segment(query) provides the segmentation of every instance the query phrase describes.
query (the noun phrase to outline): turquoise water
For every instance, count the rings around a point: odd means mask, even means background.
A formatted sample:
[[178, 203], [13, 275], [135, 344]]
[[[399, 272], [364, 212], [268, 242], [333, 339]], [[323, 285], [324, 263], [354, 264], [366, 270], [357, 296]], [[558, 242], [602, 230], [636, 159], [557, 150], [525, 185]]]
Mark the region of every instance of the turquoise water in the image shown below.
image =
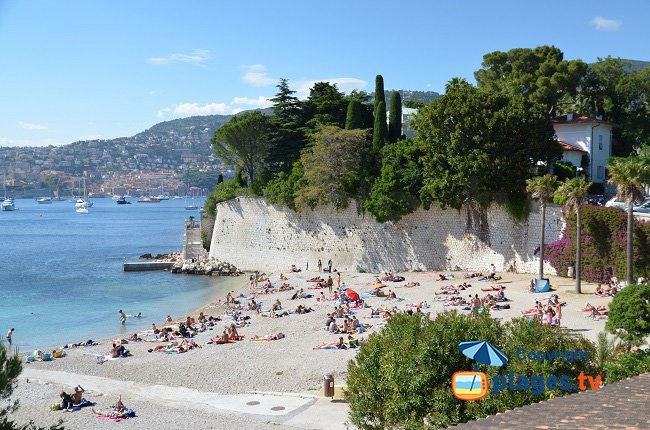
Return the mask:
[[[16, 212], [0, 212], [0, 329], [3, 338], [8, 328], [15, 327], [14, 342], [23, 351], [79, 341], [90, 338], [95, 339], [133, 331], [164, 319], [165, 315], [179, 316], [185, 314], [218, 295], [236, 279], [196, 276], [176, 275], [166, 272], [122, 272], [122, 263], [125, 258], [133, 258], [147, 252], [158, 253], [173, 251], [182, 248], [183, 221], [190, 215], [199, 216], [199, 211], [186, 211], [184, 200], [163, 201], [157, 204], [143, 204], [117, 205], [112, 199], [95, 199], [89, 214], [77, 214], [71, 202], [54, 202], [49, 205], [40, 205], [32, 200], [16, 200]], [[119, 308], [130, 314], [143, 313], [143, 319], [129, 318], [125, 328], [118, 321]]]

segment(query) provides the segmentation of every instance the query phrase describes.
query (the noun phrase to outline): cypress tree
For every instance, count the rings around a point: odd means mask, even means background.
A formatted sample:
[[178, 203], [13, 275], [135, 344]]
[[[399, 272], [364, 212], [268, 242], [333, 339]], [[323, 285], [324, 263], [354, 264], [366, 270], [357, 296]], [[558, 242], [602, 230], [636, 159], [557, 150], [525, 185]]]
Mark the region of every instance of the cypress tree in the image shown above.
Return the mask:
[[398, 141], [401, 137], [402, 119], [402, 102], [400, 93], [396, 91], [393, 91], [390, 96], [389, 119], [389, 128], [388, 139], [390, 143], [394, 143]]
[[379, 103], [383, 102], [385, 107], [386, 102], [385, 100], [385, 96], [384, 83], [382, 75], [376, 75], [375, 92], [374, 99], [375, 109], [376, 109]]
[[388, 136], [388, 129], [386, 115], [386, 108], [384, 87], [384, 83], [382, 75], [376, 75], [375, 96], [374, 124], [373, 131], [373, 150], [377, 152], [381, 149], [387, 140]]
[[373, 141], [373, 150], [378, 154], [386, 142], [387, 138], [387, 134], [386, 111], [384, 101], [380, 101], [378, 105], [376, 106], [374, 116]]
[[348, 105], [347, 111], [345, 128], [348, 130], [355, 129], [359, 129], [363, 128], [363, 118], [361, 102], [357, 100], [351, 100]]
[[224, 174], [219, 174], [217, 180], [217, 184], [223, 183], [224, 180], [223, 175]]

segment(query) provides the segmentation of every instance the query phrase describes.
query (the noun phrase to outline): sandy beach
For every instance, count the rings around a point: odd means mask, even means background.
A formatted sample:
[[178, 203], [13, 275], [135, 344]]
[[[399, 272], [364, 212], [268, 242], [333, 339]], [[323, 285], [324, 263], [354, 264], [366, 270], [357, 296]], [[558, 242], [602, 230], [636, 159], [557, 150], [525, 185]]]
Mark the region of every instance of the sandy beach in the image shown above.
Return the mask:
[[[346, 428], [346, 404], [317, 397], [325, 373], [333, 373], [337, 385], [345, 384], [347, 363], [356, 354], [355, 350], [313, 350], [320, 342], [335, 342], [341, 336], [328, 333], [324, 328], [327, 315], [336, 306], [333, 301], [319, 302], [314, 298], [289, 300], [300, 287], [315, 296], [326, 290], [311, 290], [307, 279], [320, 275], [316, 270], [298, 273], [284, 273], [294, 290], [259, 296], [263, 309], [269, 309], [276, 299], [280, 300], [284, 310], [292, 311], [300, 304], [313, 308], [314, 312], [268, 319], [248, 310], [250, 324], [237, 330], [245, 340], [226, 344], [205, 344], [210, 338], [221, 333], [229, 319], [224, 303], [213, 302], [196, 311], [194, 317], [200, 312], [224, 319], [211, 329], [197, 335], [194, 340], [202, 347], [182, 354], [169, 354], [146, 351], [158, 344], [149, 342], [131, 342], [126, 346], [134, 356], [98, 364], [93, 354], [106, 354], [111, 348], [111, 339], [103, 339], [100, 346], [67, 349], [67, 356], [53, 361], [25, 364], [15, 395], [22, 405], [14, 417], [20, 422], [32, 419], [39, 425], [49, 425], [63, 418], [67, 429], [110, 428], [116, 424], [96, 419], [89, 409], [66, 413], [50, 410], [50, 405], [59, 401], [58, 392], [80, 384], [86, 389], [85, 398], [104, 408], [113, 403], [120, 393], [126, 406], [135, 410], [138, 416], [119, 423], [124, 428], [151, 428], [155, 427], [234, 428]], [[395, 307], [404, 311], [412, 304], [427, 301], [431, 315], [453, 308], [433, 300], [440, 287], [468, 282], [472, 286], [460, 294], [466, 298], [471, 294], [487, 295], [481, 290], [495, 284], [463, 278], [463, 273], [454, 272], [454, 280], [437, 281], [439, 272], [402, 273], [406, 282], [385, 282], [384, 291], [393, 290], [399, 301], [388, 301], [380, 296], [365, 299], [371, 307]], [[562, 327], [594, 340], [606, 321], [587, 318], [581, 310], [587, 301], [593, 305], [605, 305], [612, 299], [593, 295], [596, 285], [583, 282], [581, 295], [574, 294], [574, 280], [550, 276], [551, 282], [562, 301], [568, 302], [562, 313]], [[491, 312], [494, 318], [505, 320], [522, 315], [519, 311], [533, 307], [537, 297], [548, 297], [551, 293], [533, 294], [528, 292], [528, 286], [534, 275], [500, 273], [510, 308]], [[378, 274], [358, 273], [342, 273], [342, 281], [359, 293], [367, 292], [376, 281]], [[362, 338], [382, 327], [383, 318], [370, 318], [371, 310], [363, 308], [355, 313], [360, 322], [372, 325], [368, 332], [353, 337]], [[235, 297], [250, 292], [248, 276], [240, 276], [233, 281]], [[280, 333], [287, 335], [284, 339], [266, 342], [252, 342], [251, 337]], [[281, 284], [279, 271], [269, 275], [275, 288]], [[418, 282], [420, 286], [409, 288], [402, 287], [408, 282]], [[181, 321], [186, 315], [173, 315]], [[249, 300], [239, 299], [245, 306]], [[156, 324], [165, 318], [161, 315]]]

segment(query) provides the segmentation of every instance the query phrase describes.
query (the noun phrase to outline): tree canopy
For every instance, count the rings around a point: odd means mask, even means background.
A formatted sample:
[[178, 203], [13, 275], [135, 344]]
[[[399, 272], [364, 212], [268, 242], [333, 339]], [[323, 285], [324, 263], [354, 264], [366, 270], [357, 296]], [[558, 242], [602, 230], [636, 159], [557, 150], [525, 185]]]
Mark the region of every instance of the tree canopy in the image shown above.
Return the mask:
[[304, 169], [304, 186], [296, 192], [296, 205], [299, 209], [312, 208], [321, 205], [331, 205], [337, 208], [343, 208], [347, 206], [350, 198], [354, 197], [362, 179], [362, 162], [370, 148], [367, 130], [346, 130], [333, 126], [325, 126], [313, 135], [313, 145], [301, 156], [301, 163]]
[[484, 55], [481, 69], [474, 73], [479, 88], [526, 98], [531, 102], [540, 104], [547, 107], [550, 114], [556, 113], [560, 100], [567, 94], [575, 94], [577, 86], [587, 69], [587, 65], [582, 60], [564, 60], [564, 55], [559, 48], [552, 46], [540, 46], [532, 49], [526, 48], [516, 48], [505, 52], [497, 51]]
[[212, 144], [218, 157], [226, 161], [240, 166], [247, 174], [249, 187], [253, 185], [256, 175], [263, 169], [270, 151], [269, 125], [270, 121], [267, 116], [258, 111], [249, 111], [233, 117], [229, 122], [218, 129], [212, 139]]
[[435, 199], [442, 206], [459, 207], [470, 200], [483, 205], [495, 200], [501, 196], [520, 195], [524, 192], [527, 179], [532, 176], [533, 166], [538, 162], [550, 163], [561, 155], [561, 149], [554, 136], [554, 130], [547, 114], [541, 106], [521, 97], [480, 90], [465, 82], [456, 80], [448, 85], [446, 94], [420, 110], [412, 124], [419, 138], [427, 148], [424, 163], [424, 182], [421, 194], [425, 206]]

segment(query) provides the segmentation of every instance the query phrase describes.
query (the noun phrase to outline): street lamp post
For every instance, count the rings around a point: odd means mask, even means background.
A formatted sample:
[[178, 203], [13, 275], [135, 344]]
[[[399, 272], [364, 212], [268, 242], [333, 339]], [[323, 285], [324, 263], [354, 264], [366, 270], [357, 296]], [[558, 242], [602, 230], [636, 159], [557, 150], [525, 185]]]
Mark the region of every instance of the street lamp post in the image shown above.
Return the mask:
[[576, 170], [576, 178], [578, 178], [581, 171], [582, 172], [584, 169], [581, 167], [577, 167]]

